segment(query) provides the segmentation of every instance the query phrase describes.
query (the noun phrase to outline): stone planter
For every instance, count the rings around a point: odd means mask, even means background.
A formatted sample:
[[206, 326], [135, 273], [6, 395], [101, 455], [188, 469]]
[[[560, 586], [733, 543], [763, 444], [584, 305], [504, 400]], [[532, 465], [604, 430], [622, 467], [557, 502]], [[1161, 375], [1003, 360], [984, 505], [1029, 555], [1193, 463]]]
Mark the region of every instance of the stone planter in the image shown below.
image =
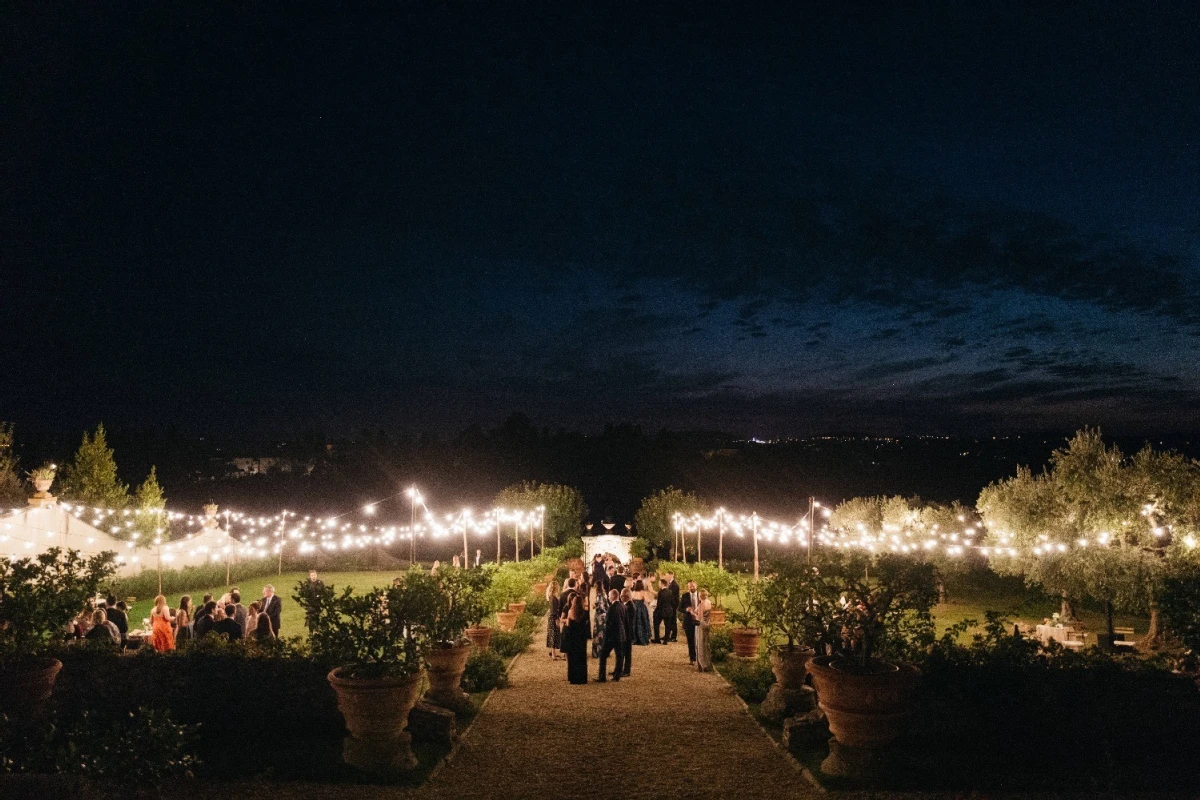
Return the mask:
[[738, 626], [731, 629], [731, 636], [734, 654], [738, 658], [756, 658], [758, 654], [758, 649], [762, 631], [756, 628], [750, 628]]
[[539, 582], [533, 584], [531, 592], [532, 591], [533, 596], [538, 597], [544, 597], [546, 591], [548, 586], [548, 582]]
[[433, 645], [426, 656], [429, 688], [425, 696], [428, 700], [444, 708], [455, 710], [465, 708], [469, 703], [469, 698], [460, 686], [467, 661], [473, 649], [471, 642], [463, 642], [452, 645]]
[[476, 627], [467, 628], [465, 632], [473, 647], [479, 650], [484, 650], [488, 648], [492, 634], [492, 628], [480, 626]]
[[519, 601], [517, 602], [513, 602], [508, 605], [508, 610], [518, 615], [523, 614], [527, 605], [525, 601]]
[[500, 611], [496, 613], [497, 629], [506, 632], [510, 632], [515, 629], [516, 621], [518, 614], [512, 611]]
[[771, 647], [769, 654], [772, 671], [776, 678], [777, 683], [786, 693], [800, 690], [804, 685], [808, 661], [814, 657], [815, 652], [812, 648], [796, 646], [790, 649], [785, 646]]
[[710, 626], [713, 627], [721, 627], [727, 624], [726, 611], [721, 608], [714, 608], [710, 610], [709, 616]]
[[573, 558], [568, 561], [568, 568], [575, 571], [578, 576], [582, 577], [584, 574], [584, 563], [582, 559], [578, 558]]
[[53, 478], [50, 479], [37, 479], [32, 481], [34, 487], [39, 496], [46, 497], [53, 482]]
[[48, 658], [35, 658], [21, 664], [8, 666], [0, 670], [0, 708], [17, 717], [32, 717], [40, 715], [45, 709], [50, 699], [57, 676], [63, 665], [58, 659]]
[[838, 775], [848, 774], [847, 762], [868, 761], [864, 754], [890, 744], [900, 735], [906, 719], [911, 712], [915, 684], [921, 672], [909, 665], [882, 664], [883, 671], [871, 674], [856, 674], [837, 668], [838, 658], [830, 656], [820, 656], [809, 660], [808, 669], [816, 687], [819, 705], [828, 719], [831, 732], [840, 748], [831, 749], [831, 755], [822, 766], [822, 772]]
[[411, 735], [406, 731], [409, 714], [417, 700], [422, 678], [421, 671], [404, 678], [353, 678], [345, 676], [346, 667], [339, 667], [329, 672], [327, 679], [335, 691], [339, 710], [344, 717], [348, 733], [343, 742], [343, 761], [368, 773], [385, 776], [408, 773], [418, 762], [411, 750]]

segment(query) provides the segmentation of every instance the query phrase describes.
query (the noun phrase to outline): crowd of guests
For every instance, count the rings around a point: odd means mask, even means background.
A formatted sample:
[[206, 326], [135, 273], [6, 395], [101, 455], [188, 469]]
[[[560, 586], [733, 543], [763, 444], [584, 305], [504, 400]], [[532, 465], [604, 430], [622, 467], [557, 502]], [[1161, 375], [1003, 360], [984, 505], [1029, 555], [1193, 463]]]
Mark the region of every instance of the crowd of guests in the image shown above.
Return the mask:
[[[546, 639], [547, 656], [552, 659], [566, 658], [568, 682], [586, 685], [589, 653], [599, 662], [597, 682], [617, 681], [631, 676], [633, 647], [677, 642], [679, 617], [682, 613], [690, 663], [702, 671], [712, 670], [711, 654], [708, 640], [711, 605], [707, 592], [689, 581], [686, 593], [682, 592], [673, 574], [629, 574], [625, 566], [616, 564], [612, 558], [597, 553], [588, 571], [581, 575], [572, 569], [561, 588], [556, 580], [547, 585], [546, 597], [549, 603]], [[613, 671], [607, 671], [610, 656], [613, 660]]]
[[165, 596], [156, 596], [148, 621], [149, 629], [141, 632], [131, 640], [127, 604], [111, 595], [89, 602], [88, 606], [68, 623], [66, 633], [69, 638], [104, 642], [124, 649], [145, 642], [159, 652], [174, 650], [180, 643], [201, 639], [207, 636], [219, 636], [231, 640], [252, 638], [261, 641], [273, 640], [279, 637], [282, 603], [271, 584], [264, 586], [261, 600], [244, 605], [238, 586], [215, 600], [211, 594], [205, 594], [198, 608], [189, 595], [182, 596], [177, 608], [171, 608]]

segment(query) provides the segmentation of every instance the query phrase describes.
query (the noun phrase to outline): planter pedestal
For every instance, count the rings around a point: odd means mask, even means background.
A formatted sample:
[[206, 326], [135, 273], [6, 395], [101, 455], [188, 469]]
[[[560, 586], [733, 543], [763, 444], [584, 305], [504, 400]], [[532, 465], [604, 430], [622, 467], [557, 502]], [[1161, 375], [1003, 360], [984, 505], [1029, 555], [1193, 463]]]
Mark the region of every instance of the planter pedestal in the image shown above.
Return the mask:
[[430, 685], [426, 695], [428, 700], [444, 708], [457, 711], [465, 709], [471, 702], [461, 687], [461, 680], [473, 646], [469, 642], [448, 647], [433, 646], [425, 657], [428, 665], [427, 674]]
[[821, 762], [820, 769], [825, 775], [843, 777], [859, 780], [870, 781], [880, 779], [889, 773], [892, 760], [889, 749], [853, 747], [839, 743], [836, 738], [829, 738], [829, 755]]
[[406, 774], [418, 764], [411, 748], [411, 736], [406, 729], [409, 715], [416, 702], [422, 679], [421, 671], [406, 678], [351, 678], [341, 675], [345, 668], [336, 668], [326, 677], [335, 691], [339, 709], [344, 717], [348, 734], [343, 741], [343, 762], [371, 774], [385, 777]]

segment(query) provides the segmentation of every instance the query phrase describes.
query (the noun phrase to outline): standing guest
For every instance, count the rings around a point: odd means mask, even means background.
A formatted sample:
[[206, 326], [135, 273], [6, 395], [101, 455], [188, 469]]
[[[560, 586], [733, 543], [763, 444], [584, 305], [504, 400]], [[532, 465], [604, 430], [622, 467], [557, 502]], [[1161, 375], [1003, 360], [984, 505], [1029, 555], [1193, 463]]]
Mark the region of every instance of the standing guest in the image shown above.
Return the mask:
[[611, 566], [609, 573], [609, 588], [618, 590], [619, 592], [625, 590], [627, 581], [625, 567], [623, 566]]
[[254, 635], [257, 629], [258, 619], [260, 616], [260, 604], [257, 602], [252, 602], [248, 608], [247, 613], [247, 621], [245, 631], [246, 638], [248, 638]]
[[633, 645], [644, 646], [649, 644], [651, 640], [651, 626], [649, 612], [646, 601], [645, 583], [641, 580], [635, 580], [631, 594], [632, 604], [634, 611], [634, 621], [630, 631], [630, 640]]
[[181, 597], [179, 605], [175, 615], [175, 629], [177, 641], [189, 641], [193, 639], [192, 602], [190, 596], [185, 595]]
[[436, 576], [440, 568], [440, 560], [434, 560], [431, 567], [430, 572], [431, 575]]
[[695, 620], [695, 636], [696, 666], [700, 672], [708, 672], [712, 670], [712, 662], [710, 636], [710, 618], [711, 604], [707, 590], [699, 590], [697, 603], [691, 610]]
[[549, 604], [546, 623], [546, 643], [547, 651], [549, 659], [557, 659], [561, 643], [561, 633], [558, 625], [562, 611], [558, 582], [552, 580], [547, 587], [545, 597]]
[[454, 555], [452, 558], [452, 565], [454, 569], [460, 569], [460, 560], [458, 555]]
[[476, 551], [474, 564], [475, 568], [480, 566], [481, 558], [481, 549], [477, 549]]
[[[672, 596], [665, 573], [660, 580], [660, 587], [657, 593], [653, 626], [654, 628], [652, 642], [665, 644], [669, 641], [670, 627], [668, 617], [673, 618], [674, 612], [672, 605]], [[663, 635], [658, 634], [662, 625]]]
[[564, 591], [559, 601], [560, 613], [558, 624], [560, 631], [560, 651], [565, 654], [567, 653], [567, 643], [565, 634], [565, 630], [568, 623], [568, 617], [574, 598], [579, 595], [578, 585], [575, 578], [570, 578], [566, 581]]
[[242, 605], [240, 591], [235, 589], [231, 593], [231, 601], [233, 613], [230, 615], [242, 631], [242, 636], [246, 635], [248, 623], [248, 613], [246, 607]]
[[680, 608], [683, 614], [684, 629], [688, 647], [689, 663], [694, 665], [696, 661], [695, 631], [697, 620], [693, 613], [699, 602], [696, 583], [689, 580], [687, 593], [682, 596]]
[[125, 643], [128, 631], [128, 617], [125, 608], [124, 601], [118, 602], [114, 595], [109, 594], [107, 598], [105, 612], [107, 620], [113, 624], [117, 629], [120, 635], [120, 641], [122, 645]]
[[591, 567], [591, 585], [598, 588], [603, 586], [606, 576], [603, 554], [595, 553]]
[[664, 620], [668, 633], [666, 634], [671, 642], [677, 641], [677, 615], [680, 605], [680, 588], [678, 584], [675, 580], [675, 576], [673, 572], [667, 573], [668, 586], [668, 590], [670, 598], [670, 606], [669, 613], [664, 614]]
[[211, 631], [215, 622], [214, 616], [217, 606], [215, 601], [209, 599], [201, 609], [197, 612], [196, 619], [193, 625], [194, 638], [198, 639], [202, 638]]
[[272, 641], [276, 638], [273, 632], [269, 617], [265, 614], [259, 613], [257, 617], [254, 635], [255, 639], [260, 642]]
[[215, 613], [215, 621], [212, 629], [213, 633], [224, 635], [230, 641], [243, 638], [243, 629], [234, 616], [236, 608], [232, 603], [223, 608], [218, 606]]
[[90, 642], [100, 641], [109, 646], [119, 646], [122, 641], [120, 633], [115, 624], [108, 619], [105, 608], [98, 608], [92, 613], [91, 622], [91, 627], [84, 638]]
[[217, 601], [217, 608], [223, 608], [231, 603], [231, 592], [225, 592]]
[[261, 602], [261, 609], [260, 613], [267, 615], [270, 620], [273, 634], [278, 638], [280, 627], [280, 621], [282, 604], [280, 599], [275, 593], [274, 585], [268, 584], [263, 587], [263, 599]]
[[567, 661], [567, 676], [570, 684], [584, 684], [588, 683], [587, 672], [587, 639], [585, 629], [587, 613], [584, 609], [582, 597], [578, 592], [570, 595], [570, 604], [566, 617], [567, 621], [562, 638]]
[[622, 674], [625, 678], [630, 676], [633, 639], [633, 633], [636, 623], [636, 612], [632, 598], [632, 591], [627, 588], [621, 591], [620, 598], [620, 606], [624, 616], [625, 638], [622, 645], [624, 652], [624, 662]]
[[614, 682], [619, 681], [624, 672], [625, 643], [626, 637], [625, 616], [618, 591], [613, 588], [607, 596], [608, 606], [603, 625], [603, 635], [599, 637], [602, 642], [599, 658], [599, 669], [598, 682], [605, 682], [608, 676], [606, 668], [608, 656], [612, 653], [616, 654], [614, 670], [611, 676]]
[[199, 608], [195, 613], [193, 617], [193, 627], [194, 631], [198, 630], [200, 621], [203, 616], [210, 614], [215, 607], [212, 594], [204, 594]]
[[599, 658], [604, 648], [609, 601], [606, 595], [598, 590], [591, 616], [592, 624], [592, 658]]
[[175, 638], [170, 610], [167, 604], [166, 598], [162, 595], [157, 595], [154, 601], [154, 607], [151, 613], [151, 644], [157, 652], [164, 652], [175, 649]]

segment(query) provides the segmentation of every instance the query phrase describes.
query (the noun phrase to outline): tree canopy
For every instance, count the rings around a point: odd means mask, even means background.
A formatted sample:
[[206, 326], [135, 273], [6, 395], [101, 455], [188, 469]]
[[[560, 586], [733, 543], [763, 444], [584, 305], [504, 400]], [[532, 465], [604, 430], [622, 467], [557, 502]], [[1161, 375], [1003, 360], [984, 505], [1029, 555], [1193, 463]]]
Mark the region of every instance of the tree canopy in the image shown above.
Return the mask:
[[0, 508], [14, 508], [23, 505], [25, 501], [25, 490], [21, 479], [18, 473], [18, 463], [13, 448], [14, 436], [13, 425], [9, 423], [0, 423]]
[[170, 523], [165, 511], [166, 503], [165, 495], [157, 479], [156, 467], [152, 466], [146, 478], [136, 491], [134, 498], [135, 516], [134, 527], [142, 544], [151, 544], [158, 538], [167, 542], [170, 538]]
[[496, 497], [494, 502], [497, 507], [521, 510], [529, 510], [544, 506], [545, 514], [545, 528], [547, 547], [565, 543], [570, 538], [579, 535], [588, 512], [581, 493], [573, 487], [560, 484], [549, 484], [529, 481], [505, 487]]
[[677, 513], [687, 516], [698, 514], [704, 516], [709, 513], [708, 507], [694, 493], [688, 492], [669, 486], [644, 498], [635, 516], [635, 524], [638, 535], [644, 538], [656, 547], [672, 540], [674, 534], [673, 517]]
[[85, 432], [80, 446], [71, 462], [65, 466], [62, 489], [64, 499], [88, 505], [112, 509], [123, 509], [129, 502], [129, 486], [119, 481], [113, 449], [108, 448], [104, 426], [100, 423], [91, 437]]

